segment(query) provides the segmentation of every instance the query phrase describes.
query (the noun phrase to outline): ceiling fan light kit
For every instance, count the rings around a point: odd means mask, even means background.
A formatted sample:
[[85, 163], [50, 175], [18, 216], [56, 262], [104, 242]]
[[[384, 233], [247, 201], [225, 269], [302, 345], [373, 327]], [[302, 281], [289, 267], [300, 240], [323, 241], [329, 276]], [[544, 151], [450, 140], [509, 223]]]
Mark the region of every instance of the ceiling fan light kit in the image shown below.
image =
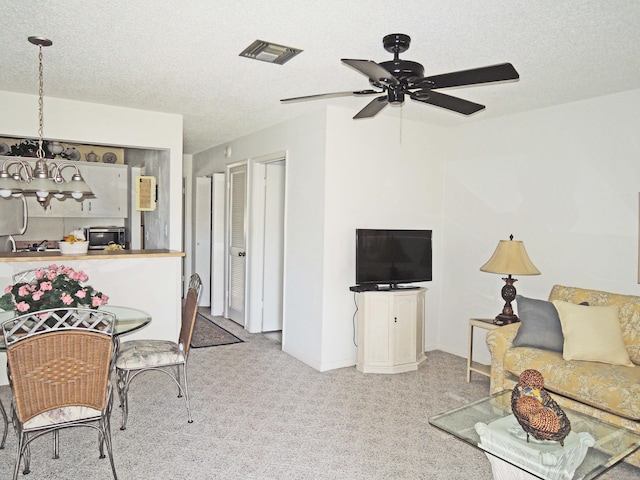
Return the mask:
[[420, 63], [400, 59], [399, 55], [409, 49], [411, 38], [405, 34], [390, 34], [383, 38], [383, 48], [394, 55], [393, 60], [377, 63], [370, 60], [342, 59], [344, 64], [367, 76], [371, 85], [379, 90], [366, 90], [347, 92], [339, 92], [282, 99], [282, 103], [346, 96], [380, 95], [374, 99], [352, 118], [356, 119], [374, 117], [388, 105], [402, 105], [406, 96], [416, 101], [436, 106], [465, 115], [470, 115], [484, 109], [483, 105], [439, 92], [433, 91], [438, 89], [506, 81], [514, 81], [519, 79], [519, 75], [511, 63], [506, 63], [425, 77], [423, 67]]

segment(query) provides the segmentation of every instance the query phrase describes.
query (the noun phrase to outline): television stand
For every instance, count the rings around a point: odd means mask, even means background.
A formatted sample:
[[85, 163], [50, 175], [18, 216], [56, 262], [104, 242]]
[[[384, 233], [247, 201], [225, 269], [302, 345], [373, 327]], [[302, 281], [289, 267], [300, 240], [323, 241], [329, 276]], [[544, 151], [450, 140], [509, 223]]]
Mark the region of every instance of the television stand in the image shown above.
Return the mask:
[[395, 374], [415, 370], [425, 361], [424, 344], [425, 288], [397, 288], [384, 291], [365, 291], [357, 293], [358, 319], [358, 339], [357, 370], [367, 373]]

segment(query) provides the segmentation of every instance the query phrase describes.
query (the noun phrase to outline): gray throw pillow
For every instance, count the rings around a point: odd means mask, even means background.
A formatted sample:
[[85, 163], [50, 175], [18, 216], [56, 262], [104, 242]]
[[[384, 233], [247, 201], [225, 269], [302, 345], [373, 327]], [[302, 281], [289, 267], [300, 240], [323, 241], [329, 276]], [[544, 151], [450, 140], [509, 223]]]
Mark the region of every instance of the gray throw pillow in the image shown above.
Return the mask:
[[520, 327], [513, 341], [513, 346], [522, 347], [531, 347], [558, 352], [562, 352], [564, 340], [562, 329], [558, 313], [554, 305], [550, 302], [542, 300], [532, 299], [518, 295], [516, 296], [517, 306], [517, 312], [521, 322]]

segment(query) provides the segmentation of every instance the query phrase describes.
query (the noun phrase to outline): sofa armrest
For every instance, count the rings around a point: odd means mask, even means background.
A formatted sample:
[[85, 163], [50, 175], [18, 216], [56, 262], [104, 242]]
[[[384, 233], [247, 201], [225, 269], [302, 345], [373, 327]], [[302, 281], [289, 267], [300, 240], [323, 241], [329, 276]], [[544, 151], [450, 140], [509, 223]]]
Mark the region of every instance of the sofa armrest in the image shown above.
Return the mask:
[[510, 348], [520, 326], [519, 322], [506, 325], [488, 332], [486, 336], [486, 342], [491, 355], [490, 394], [496, 393], [506, 389], [505, 382], [505, 377], [507, 373], [504, 367], [504, 358], [506, 351]]

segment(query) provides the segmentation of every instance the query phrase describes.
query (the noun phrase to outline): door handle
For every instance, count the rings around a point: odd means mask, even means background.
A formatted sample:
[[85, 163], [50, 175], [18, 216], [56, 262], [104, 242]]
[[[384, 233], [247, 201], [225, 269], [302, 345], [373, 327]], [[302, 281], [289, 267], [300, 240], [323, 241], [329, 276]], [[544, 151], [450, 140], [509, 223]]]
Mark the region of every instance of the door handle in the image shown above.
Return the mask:
[[246, 256], [246, 252], [239, 252], [238, 255], [240, 257], [244, 257]]

